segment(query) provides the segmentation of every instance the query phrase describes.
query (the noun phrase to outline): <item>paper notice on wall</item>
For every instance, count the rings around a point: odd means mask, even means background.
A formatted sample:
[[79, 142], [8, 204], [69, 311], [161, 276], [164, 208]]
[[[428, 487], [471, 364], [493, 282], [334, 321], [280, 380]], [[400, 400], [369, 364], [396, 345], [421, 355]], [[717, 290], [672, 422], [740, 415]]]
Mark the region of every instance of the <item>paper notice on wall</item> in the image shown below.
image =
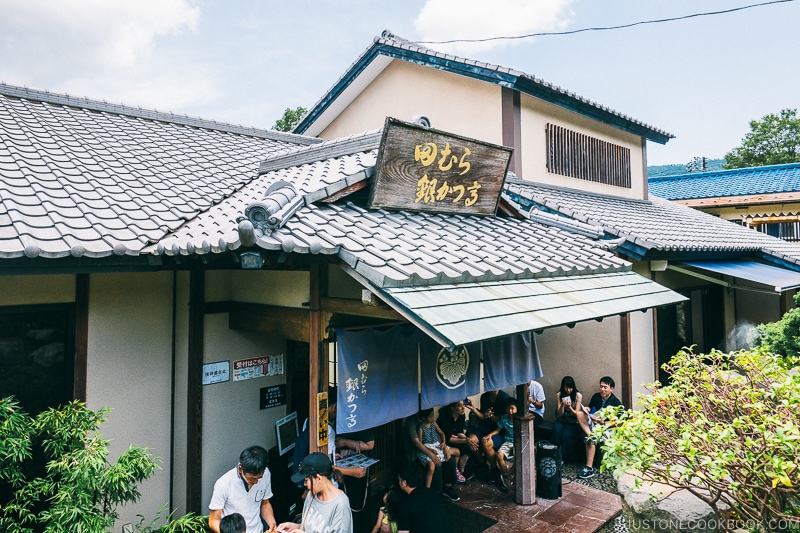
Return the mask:
[[277, 375], [282, 375], [284, 372], [283, 353], [277, 355], [273, 355], [237, 360], [233, 364], [233, 381], [240, 381], [254, 378]]

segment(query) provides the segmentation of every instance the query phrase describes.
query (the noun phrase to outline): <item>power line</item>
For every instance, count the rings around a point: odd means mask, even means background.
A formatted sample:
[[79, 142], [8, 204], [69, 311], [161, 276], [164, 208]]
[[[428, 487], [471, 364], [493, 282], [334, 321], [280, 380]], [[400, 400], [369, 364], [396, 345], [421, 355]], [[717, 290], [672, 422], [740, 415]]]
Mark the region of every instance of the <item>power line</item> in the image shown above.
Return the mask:
[[772, 0], [770, 1], [717, 11], [691, 14], [683, 16], [661, 19], [636, 22], [622, 25], [603, 27], [593, 27], [567, 31], [557, 32], [545, 32], [535, 33], [518, 36], [499, 36], [480, 39], [458, 39], [439, 41], [417, 41], [418, 44], [440, 44], [463, 43], [474, 43], [498, 40], [509, 40], [522, 39], [534, 37], [566, 35], [574, 34], [591, 31], [602, 31], [628, 28], [641, 25], [669, 22], [699, 17], [724, 14], [767, 5], [791, 2], [796, 0]]

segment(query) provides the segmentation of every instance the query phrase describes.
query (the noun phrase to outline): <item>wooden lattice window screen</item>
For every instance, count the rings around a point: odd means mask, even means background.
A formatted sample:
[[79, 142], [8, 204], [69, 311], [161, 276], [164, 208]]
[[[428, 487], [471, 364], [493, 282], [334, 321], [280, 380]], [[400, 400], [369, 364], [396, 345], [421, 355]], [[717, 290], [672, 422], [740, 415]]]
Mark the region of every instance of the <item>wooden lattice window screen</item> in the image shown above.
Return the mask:
[[570, 177], [626, 188], [631, 188], [631, 174], [630, 149], [555, 125], [548, 123], [546, 127], [547, 159], [547, 168], [549, 172]]

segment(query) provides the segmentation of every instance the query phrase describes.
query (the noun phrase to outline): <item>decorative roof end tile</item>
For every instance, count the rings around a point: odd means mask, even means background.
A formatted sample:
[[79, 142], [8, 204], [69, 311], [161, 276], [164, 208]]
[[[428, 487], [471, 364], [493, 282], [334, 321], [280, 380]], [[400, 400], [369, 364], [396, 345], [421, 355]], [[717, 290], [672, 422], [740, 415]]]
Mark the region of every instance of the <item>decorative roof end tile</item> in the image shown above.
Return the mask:
[[[293, 185], [284, 181], [278, 181], [269, 187], [262, 201], [250, 203], [245, 209], [244, 215], [251, 224], [251, 229], [256, 228], [268, 235], [282, 227], [285, 223], [298, 209], [304, 205], [304, 198], [298, 194]], [[239, 230], [241, 240], [245, 243], [246, 236], [242, 234], [242, 224], [240, 223]], [[255, 243], [254, 234], [251, 242]], [[245, 235], [248, 229], [245, 225]]]

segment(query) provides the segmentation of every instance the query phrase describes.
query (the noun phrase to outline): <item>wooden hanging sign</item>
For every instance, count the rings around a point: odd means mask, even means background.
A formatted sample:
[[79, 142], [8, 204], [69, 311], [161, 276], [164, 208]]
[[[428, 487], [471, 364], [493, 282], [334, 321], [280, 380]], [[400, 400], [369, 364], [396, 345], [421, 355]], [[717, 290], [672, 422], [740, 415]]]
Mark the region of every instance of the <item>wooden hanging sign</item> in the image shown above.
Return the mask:
[[372, 209], [379, 208], [470, 215], [495, 215], [501, 191], [512, 153], [512, 149], [452, 134], [387, 117], [377, 161], [378, 170], [371, 189], [368, 207]]

